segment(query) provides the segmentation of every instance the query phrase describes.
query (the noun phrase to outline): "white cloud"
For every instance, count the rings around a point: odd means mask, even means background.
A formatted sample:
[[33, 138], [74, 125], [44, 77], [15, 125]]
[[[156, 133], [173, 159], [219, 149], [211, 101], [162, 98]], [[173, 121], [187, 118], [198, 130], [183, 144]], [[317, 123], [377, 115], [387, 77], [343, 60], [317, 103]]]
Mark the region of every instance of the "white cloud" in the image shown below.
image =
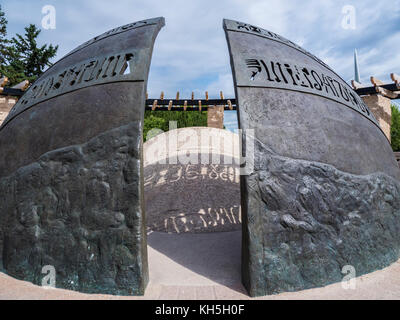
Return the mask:
[[[9, 19], [10, 33], [23, 32], [23, 27], [32, 22], [38, 24], [41, 19], [41, 7], [46, 4], [54, 5], [57, 10], [57, 29], [53, 31], [42, 31], [41, 41], [60, 44], [59, 58], [85, 41], [114, 27], [135, 21], [163, 15], [166, 19], [166, 24], [156, 41], [148, 85], [150, 94], [157, 96], [162, 89], [169, 96], [174, 96], [178, 89], [182, 96], [189, 96], [193, 90], [198, 97], [204, 95], [204, 91], [208, 90], [211, 96], [218, 96], [220, 90], [224, 91], [225, 95], [234, 96], [228, 51], [222, 25], [222, 18], [229, 18], [250, 23], [280, 34], [301, 45], [324, 60], [346, 80], [353, 77], [353, 49], [358, 48], [361, 72], [366, 80], [370, 75], [381, 76], [394, 72], [400, 73], [399, 43], [400, 0], [372, 1], [327, 0], [323, 1], [311, 0], [307, 1], [275, 0], [264, 1], [258, 0], [213, 0], [193, 1], [171, 0], [167, 1], [145, 0], [81, 0], [60, 1], [52, 0], [40, 0], [29, 2], [22, 0], [5, 0], [4, 8]], [[356, 7], [357, 26], [356, 30], [346, 30], [341, 27], [342, 7], [348, 4]]]
[[213, 94], [212, 98], [213, 97], [217, 98], [218, 94], [219, 96], [219, 91], [223, 92], [225, 97], [234, 97], [233, 79], [232, 76], [231, 72], [220, 75], [218, 75], [218, 77], [215, 81], [210, 83], [207, 87], [207, 91]]

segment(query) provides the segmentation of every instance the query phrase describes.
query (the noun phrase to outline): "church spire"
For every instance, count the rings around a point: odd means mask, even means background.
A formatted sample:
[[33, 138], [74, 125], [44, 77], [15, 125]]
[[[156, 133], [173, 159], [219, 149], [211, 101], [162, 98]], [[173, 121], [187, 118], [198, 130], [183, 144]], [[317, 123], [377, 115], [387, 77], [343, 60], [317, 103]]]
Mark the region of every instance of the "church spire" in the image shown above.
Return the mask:
[[361, 83], [359, 70], [358, 59], [357, 51], [355, 48], [354, 53], [354, 80], [359, 83]]

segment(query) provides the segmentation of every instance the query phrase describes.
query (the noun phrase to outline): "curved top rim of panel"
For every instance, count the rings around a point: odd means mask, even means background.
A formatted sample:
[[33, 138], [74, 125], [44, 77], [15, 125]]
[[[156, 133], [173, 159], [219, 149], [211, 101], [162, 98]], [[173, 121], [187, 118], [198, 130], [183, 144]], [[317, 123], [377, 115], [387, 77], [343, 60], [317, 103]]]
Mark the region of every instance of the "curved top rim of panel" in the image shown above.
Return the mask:
[[[33, 107], [40, 103], [70, 92], [91, 86], [104, 84], [112, 82], [131, 82], [146, 81], [148, 75], [148, 71], [146, 67], [151, 62], [144, 63], [148, 57], [148, 52], [144, 52], [145, 49], [152, 49], [156, 37], [161, 28], [165, 25], [165, 20], [162, 16], [130, 23], [110, 30], [95, 37], [87, 41], [64, 56], [45, 71], [29, 88], [14, 106], [0, 128], [0, 132], [11, 121], [24, 111]], [[129, 32], [134, 32], [145, 27], [156, 26], [155, 30], [149, 39], [149, 48], [136, 48], [132, 46], [123, 52], [117, 51], [98, 56], [94, 55], [77, 61], [75, 64], [61, 67], [67, 60], [80, 52], [84, 49], [88, 49], [92, 46], [100, 41]], [[105, 72], [113, 72], [113, 77], [101, 75], [101, 70]], [[125, 73], [128, 67], [133, 71], [133, 64], [138, 71]], [[68, 83], [74, 83], [70, 86], [65, 86], [72, 76], [74, 79]], [[92, 76], [97, 72], [97, 78]]]
[[[324, 62], [317, 57], [293, 42], [275, 33], [255, 26], [247, 23], [228, 19], [223, 19], [223, 27], [226, 33], [231, 32], [235, 32], [248, 34], [259, 37], [285, 45], [297, 51], [316, 62], [318, 67], [317, 71], [312, 70], [318, 78], [321, 76], [321, 71], [325, 71], [331, 75], [331, 77], [327, 76], [328, 81], [332, 82], [333, 87], [332, 92], [319, 92], [315, 90], [317, 88], [304, 88], [297, 85], [296, 89], [293, 85], [285, 87], [281, 82], [279, 85], [270, 83], [270, 85], [260, 81], [251, 81], [252, 79], [245, 79], [234, 67], [234, 73], [235, 85], [238, 87], [258, 87], [284, 89], [303, 92], [320, 96], [337, 102], [357, 112], [368, 119], [378, 127], [382, 133], [386, 136], [375, 117], [364, 102], [352, 88], [349, 84], [342, 79], [335, 71]], [[243, 68], [259, 68], [260, 71], [263, 68], [268, 68], [264, 62], [262, 57], [249, 57], [243, 63]], [[228, 45], [232, 60], [234, 58], [231, 49], [228, 38]], [[307, 70], [307, 66], [300, 66]], [[334, 75], [338, 79], [332, 79]], [[236, 60], [234, 65], [238, 65]]]

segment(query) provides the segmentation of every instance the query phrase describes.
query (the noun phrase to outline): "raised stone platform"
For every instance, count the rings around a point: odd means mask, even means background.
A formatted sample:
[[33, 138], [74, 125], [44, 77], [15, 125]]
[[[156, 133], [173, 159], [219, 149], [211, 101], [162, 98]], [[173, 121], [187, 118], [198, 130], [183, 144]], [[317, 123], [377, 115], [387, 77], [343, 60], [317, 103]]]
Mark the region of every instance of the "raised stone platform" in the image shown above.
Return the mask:
[[[69, 300], [73, 299], [86, 300], [113, 300], [117, 299], [130, 300], [211, 300], [251, 299], [247, 294], [240, 281], [240, 257], [241, 232], [232, 232], [201, 234], [178, 234], [150, 233], [148, 251], [149, 255], [150, 281], [144, 297], [128, 297], [104, 295], [91, 295], [60, 289], [47, 289], [25, 282], [14, 279], [0, 272], [0, 299], [27, 299], [40, 300], [44, 299]], [[346, 290], [338, 283], [321, 288], [261, 297], [256, 300], [282, 300], [301, 299], [308, 300], [325, 299], [329, 300], [334, 299], [348, 300], [353, 299], [400, 299], [400, 260], [389, 267], [361, 277], [356, 278], [356, 290], [350, 289]], [[194, 248], [198, 254], [192, 253]]]
[[157, 136], [144, 144], [144, 170], [146, 215], [148, 230], [172, 233], [194, 233], [241, 230], [240, 200], [239, 147], [239, 140], [238, 135], [221, 129], [202, 127], [184, 128], [170, 131]]

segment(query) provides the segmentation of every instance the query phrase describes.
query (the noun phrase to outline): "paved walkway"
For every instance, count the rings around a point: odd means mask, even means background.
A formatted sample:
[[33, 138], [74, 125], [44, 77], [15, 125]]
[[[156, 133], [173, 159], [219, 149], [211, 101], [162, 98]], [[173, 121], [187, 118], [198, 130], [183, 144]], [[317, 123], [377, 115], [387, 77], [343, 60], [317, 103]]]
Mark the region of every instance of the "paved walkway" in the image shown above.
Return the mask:
[[[177, 299], [250, 299], [240, 282], [240, 258], [241, 232], [197, 234], [173, 234], [153, 233], [149, 235], [149, 255], [150, 281], [144, 297], [120, 297], [105, 295], [90, 295], [59, 289], [45, 289], [26, 282], [20, 281], [0, 273], [0, 299], [127, 299], [136, 300], [145, 299], [149, 300], [158, 299], [172, 300]], [[258, 299], [394, 299], [400, 299], [400, 260], [388, 268], [357, 278], [355, 290], [344, 290], [340, 283], [324, 287], [297, 292], [257, 298]]]

